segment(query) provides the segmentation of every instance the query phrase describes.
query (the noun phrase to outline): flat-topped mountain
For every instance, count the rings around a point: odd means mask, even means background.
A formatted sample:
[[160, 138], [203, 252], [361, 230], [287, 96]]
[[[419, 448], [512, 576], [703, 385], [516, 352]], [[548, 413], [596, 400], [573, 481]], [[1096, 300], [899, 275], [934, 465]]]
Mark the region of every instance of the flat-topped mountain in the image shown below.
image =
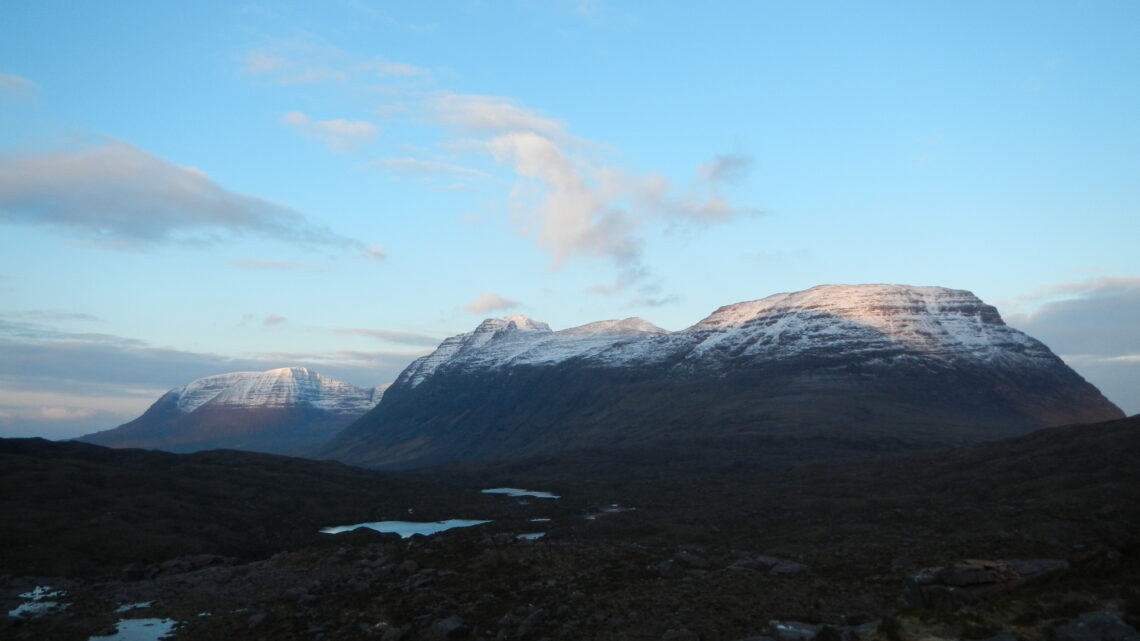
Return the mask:
[[80, 437], [80, 441], [106, 446], [157, 449], [180, 453], [222, 448], [274, 453], [289, 453], [324, 442], [376, 405], [383, 393], [381, 388], [365, 389], [325, 377], [304, 368], [292, 367], [259, 372], [238, 372], [206, 377], [167, 392], [140, 417], [116, 428]]
[[722, 307], [690, 328], [671, 333], [635, 317], [552, 332], [547, 324], [520, 316], [485, 320], [475, 331], [446, 339], [435, 352], [412, 363], [386, 392], [383, 401], [321, 449], [322, 455], [351, 463], [383, 467], [405, 467], [461, 460], [493, 460], [581, 448], [633, 448], [659, 441], [707, 443], [721, 439], [791, 437], [885, 442], [894, 447], [917, 447], [995, 439], [1046, 426], [1122, 418], [1123, 413], [1040, 342], [1004, 324], [997, 310], [965, 290], [895, 285], [827, 286]]

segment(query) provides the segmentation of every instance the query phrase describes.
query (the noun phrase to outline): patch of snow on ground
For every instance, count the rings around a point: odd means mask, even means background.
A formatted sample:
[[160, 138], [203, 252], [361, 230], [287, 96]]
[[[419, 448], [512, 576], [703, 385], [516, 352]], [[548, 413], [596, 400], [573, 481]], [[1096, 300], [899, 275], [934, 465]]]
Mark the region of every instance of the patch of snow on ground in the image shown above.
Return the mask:
[[147, 608], [153, 605], [156, 602], [152, 600], [153, 601], [134, 603], [130, 603], [122, 605], [115, 609], [112, 613], [119, 614], [124, 613], [136, 609], [140, 609]]
[[383, 533], [397, 533], [403, 538], [408, 538], [416, 534], [429, 535], [451, 529], [473, 526], [491, 522], [486, 520], [473, 520], [451, 519], [446, 521], [430, 522], [385, 521], [321, 528], [320, 533], [335, 534], [350, 531], [361, 527], [371, 529]]
[[561, 497], [548, 492], [529, 490], [524, 489], [503, 487], [504, 488], [495, 488], [480, 490], [485, 494], [501, 494], [516, 497], [525, 497], [546, 498], [557, 499]]
[[169, 637], [180, 623], [171, 619], [145, 618], [143, 619], [127, 619], [118, 621], [116, 632], [111, 635], [90, 636], [88, 641], [158, 641]]
[[521, 540], [530, 540], [532, 541], [540, 539], [546, 536], [546, 532], [535, 532], [531, 533], [521, 533], [516, 535], [516, 539]]
[[32, 591], [20, 594], [19, 597], [27, 601], [8, 612], [8, 616], [14, 618], [28, 619], [43, 616], [68, 608], [70, 604], [48, 599], [56, 599], [66, 596], [66, 592], [62, 590], [56, 590], [49, 586], [38, 586]]

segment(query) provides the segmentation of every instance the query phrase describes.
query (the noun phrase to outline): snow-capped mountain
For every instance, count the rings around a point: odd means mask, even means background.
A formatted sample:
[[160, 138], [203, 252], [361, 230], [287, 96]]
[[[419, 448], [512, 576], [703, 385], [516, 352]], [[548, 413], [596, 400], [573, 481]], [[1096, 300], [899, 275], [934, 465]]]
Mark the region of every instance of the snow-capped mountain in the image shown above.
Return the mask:
[[302, 405], [338, 413], [363, 413], [375, 406], [382, 394], [382, 388], [363, 389], [322, 376], [305, 368], [291, 367], [258, 372], [236, 372], [201, 378], [166, 394], [175, 397], [178, 409], [184, 413], [190, 413], [207, 404], [219, 407], [242, 408], [276, 408]]
[[117, 428], [84, 436], [76, 440], [114, 447], [138, 447], [183, 452], [223, 448], [288, 454], [321, 443], [375, 406], [383, 395], [383, 387], [365, 389], [325, 377], [304, 368], [292, 367], [259, 372], [236, 372], [206, 377], [167, 392], [140, 417]]
[[1113, 419], [1123, 414], [1040, 342], [1004, 324], [997, 310], [965, 290], [896, 285], [828, 285], [723, 307], [687, 329], [671, 333], [635, 317], [552, 332], [547, 324], [520, 316], [486, 320], [473, 331], [446, 339], [435, 352], [412, 363], [387, 392], [385, 400], [322, 449], [326, 456], [375, 466], [402, 466], [466, 459], [495, 459], [575, 447], [635, 446], [641, 440], [698, 438], [737, 433], [848, 435], [888, 433], [916, 443], [955, 442], [998, 438], [1043, 426]]

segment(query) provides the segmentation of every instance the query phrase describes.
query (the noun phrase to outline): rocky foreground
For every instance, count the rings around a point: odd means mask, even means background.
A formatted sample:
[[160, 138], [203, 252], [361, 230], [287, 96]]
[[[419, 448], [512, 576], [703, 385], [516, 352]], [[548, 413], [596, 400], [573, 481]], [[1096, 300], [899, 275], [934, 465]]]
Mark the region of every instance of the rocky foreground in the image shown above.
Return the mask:
[[[74, 509], [70, 535], [20, 537], [37, 523], [0, 524], [5, 576], [0, 577], [4, 611], [19, 609], [36, 586], [67, 592], [40, 616], [9, 616], [0, 623], [0, 639], [83, 639], [112, 632], [120, 619], [176, 620], [173, 639], [564, 639], [733, 640], [763, 637], [782, 639], [1011, 639], [1083, 641], [1135, 638], [1140, 609], [1140, 417], [1105, 424], [1052, 429], [1011, 440], [952, 450], [789, 465], [774, 443], [772, 458], [742, 464], [691, 456], [666, 470], [648, 460], [606, 461], [589, 453], [485, 467], [454, 467], [424, 475], [383, 475], [272, 456], [243, 461], [244, 489], [217, 487], [242, 454], [223, 453], [166, 458], [129, 463], [98, 462], [99, 448], [47, 456], [45, 447], [3, 448], [3, 514], [22, 508], [15, 488], [35, 474], [44, 493], [57, 482], [89, 496], [71, 506], [61, 493], [60, 508]], [[151, 548], [95, 545], [76, 534], [124, 518], [122, 504], [88, 505], [108, 478], [146, 480], [153, 505], [129, 516], [155, 537]], [[362, 530], [327, 536], [313, 526], [394, 519], [490, 518], [491, 523], [408, 539]], [[185, 541], [172, 536], [203, 516], [162, 512], [175, 526], [166, 530], [142, 519], [144, 510], [159, 511], [167, 487], [187, 505], [219, 505], [213, 529], [191, 530]], [[288, 491], [297, 476], [328, 502], [283, 501], [271, 488]], [[551, 490], [559, 499], [481, 494], [479, 489], [504, 486]], [[241, 509], [260, 522], [261, 538], [242, 539]], [[55, 480], [48, 470], [64, 462], [68, 473]], [[103, 559], [73, 559], [95, 548]], [[20, 565], [27, 554], [48, 560]], [[36, 572], [36, 567], [75, 572]]]

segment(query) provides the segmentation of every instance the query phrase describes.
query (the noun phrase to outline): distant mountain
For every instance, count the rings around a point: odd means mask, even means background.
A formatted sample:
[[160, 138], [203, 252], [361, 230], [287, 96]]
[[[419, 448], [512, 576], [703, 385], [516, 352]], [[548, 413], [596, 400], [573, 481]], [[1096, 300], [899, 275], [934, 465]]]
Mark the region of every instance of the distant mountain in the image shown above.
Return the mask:
[[1123, 413], [1040, 342], [1004, 324], [996, 309], [965, 290], [894, 285], [827, 286], [722, 307], [689, 329], [669, 333], [639, 318], [601, 322], [555, 332], [542, 322], [519, 316], [485, 320], [475, 331], [446, 339], [433, 353], [412, 363], [387, 391], [382, 402], [320, 449], [321, 456], [375, 467], [407, 467], [462, 460], [496, 460], [582, 448], [637, 448], [654, 441], [689, 442], [702, 446], [720, 439], [811, 438], [873, 440], [899, 448], [982, 441], [1019, 434], [1044, 426], [1100, 421], [1123, 417]]
[[105, 446], [158, 449], [181, 453], [223, 448], [273, 453], [291, 453], [326, 441], [347, 425], [375, 406], [383, 394], [382, 388], [363, 389], [325, 377], [304, 368], [294, 367], [258, 372], [237, 372], [203, 378], [167, 392], [140, 417], [116, 428], [80, 437], [76, 440]]

